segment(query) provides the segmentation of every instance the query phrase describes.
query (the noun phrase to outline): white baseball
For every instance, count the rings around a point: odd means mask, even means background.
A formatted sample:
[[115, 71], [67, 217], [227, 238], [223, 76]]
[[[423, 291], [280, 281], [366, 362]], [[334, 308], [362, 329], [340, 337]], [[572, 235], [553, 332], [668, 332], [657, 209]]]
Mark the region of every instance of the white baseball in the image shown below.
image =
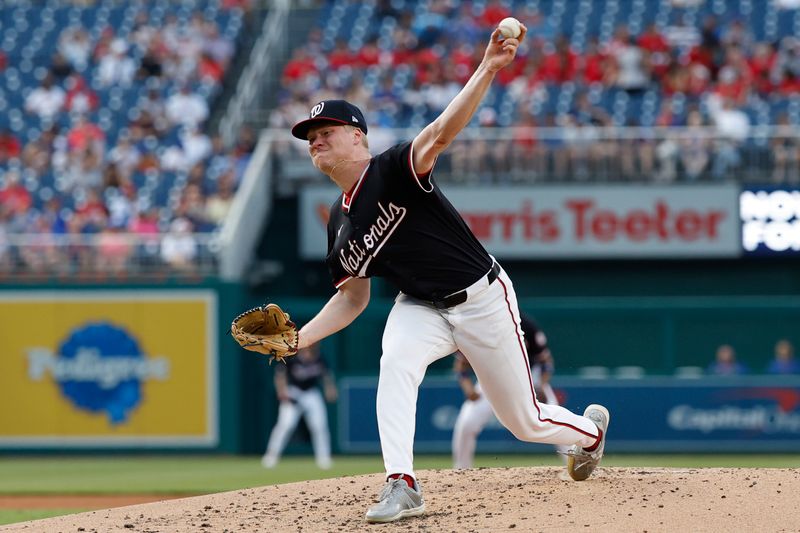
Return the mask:
[[516, 18], [512, 17], [507, 17], [500, 22], [498, 26], [503, 37], [507, 39], [510, 38], [516, 38], [520, 35], [521, 31], [520, 22]]

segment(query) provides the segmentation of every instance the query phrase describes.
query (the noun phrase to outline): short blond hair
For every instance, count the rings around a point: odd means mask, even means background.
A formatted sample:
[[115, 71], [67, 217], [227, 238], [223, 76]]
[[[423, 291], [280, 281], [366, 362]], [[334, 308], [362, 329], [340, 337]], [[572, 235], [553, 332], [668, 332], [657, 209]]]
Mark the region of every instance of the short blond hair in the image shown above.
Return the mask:
[[361, 143], [363, 147], [369, 149], [368, 140], [366, 134], [360, 128], [356, 128], [355, 126], [349, 124], [345, 124], [344, 126], [347, 130], [348, 131], [352, 131], [356, 129], [358, 129], [363, 132], [362, 133]]

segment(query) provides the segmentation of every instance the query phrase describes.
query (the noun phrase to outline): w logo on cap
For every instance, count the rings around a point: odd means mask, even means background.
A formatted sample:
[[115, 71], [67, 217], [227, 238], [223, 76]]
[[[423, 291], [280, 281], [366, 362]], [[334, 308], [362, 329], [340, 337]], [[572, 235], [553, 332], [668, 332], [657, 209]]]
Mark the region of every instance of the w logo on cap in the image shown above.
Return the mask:
[[320, 102], [313, 107], [310, 112], [310, 118], [314, 118], [321, 113], [324, 107], [324, 102]]

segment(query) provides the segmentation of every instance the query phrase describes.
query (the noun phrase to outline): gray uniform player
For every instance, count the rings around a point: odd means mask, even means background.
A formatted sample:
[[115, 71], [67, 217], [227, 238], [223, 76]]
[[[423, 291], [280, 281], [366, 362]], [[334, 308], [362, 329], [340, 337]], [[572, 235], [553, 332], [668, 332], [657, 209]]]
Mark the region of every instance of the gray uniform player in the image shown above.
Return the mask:
[[609, 418], [608, 411], [600, 405], [589, 405], [581, 416], [561, 407], [537, 402], [521, 330], [518, 306], [512, 282], [499, 263], [490, 256], [432, 178], [435, 161], [473, 117], [498, 71], [512, 62], [527, 29], [517, 38], [501, 39], [499, 30], [493, 31], [482, 60], [468, 82], [437, 119], [423, 129], [411, 142], [401, 143], [372, 158], [367, 144], [367, 124], [359, 108], [342, 100], [324, 100], [313, 107], [308, 118], [293, 126], [292, 135], [308, 141], [311, 161], [343, 191], [332, 207], [328, 228], [328, 252], [326, 261], [336, 292], [314, 318], [299, 330], [299, 347], [310, 345], [348, 326], [369, 304], [371, 276], [384, 277], [400, 290], [384, 329], [376, 405], [380, 439], [387, 482], [379, 494], [379, 502], [365, 513], [368, 522], [387, 522], [424, 513], [425, 505], [413, 466], [413, 446], [418, 388], [430, 364], [459, 350], [468, 358], [499, 421], [521, 440], [571, 446], [568, 471], [575, 480], [587, 479], [602, 457]]

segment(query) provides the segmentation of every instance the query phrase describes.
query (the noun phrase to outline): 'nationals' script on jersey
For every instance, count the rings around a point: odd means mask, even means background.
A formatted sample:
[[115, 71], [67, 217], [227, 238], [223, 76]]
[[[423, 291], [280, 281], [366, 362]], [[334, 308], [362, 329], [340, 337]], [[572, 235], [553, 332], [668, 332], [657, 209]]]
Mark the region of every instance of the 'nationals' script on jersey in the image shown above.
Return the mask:
[[340, 287], [353, 277], [385, 277], [406, 294], [428, 300], [438, 299], [471, 285], [491, 268], [492, 260], [455, 209], [443, 195], [430, 176], [419, 177], [413, 170], [411, 144], [407, 142], [393, 147], [374, 157], [351, 191], [340, 196], [333, 205], [327, 227], [328, 247], [326, 262], [336, 288]]

